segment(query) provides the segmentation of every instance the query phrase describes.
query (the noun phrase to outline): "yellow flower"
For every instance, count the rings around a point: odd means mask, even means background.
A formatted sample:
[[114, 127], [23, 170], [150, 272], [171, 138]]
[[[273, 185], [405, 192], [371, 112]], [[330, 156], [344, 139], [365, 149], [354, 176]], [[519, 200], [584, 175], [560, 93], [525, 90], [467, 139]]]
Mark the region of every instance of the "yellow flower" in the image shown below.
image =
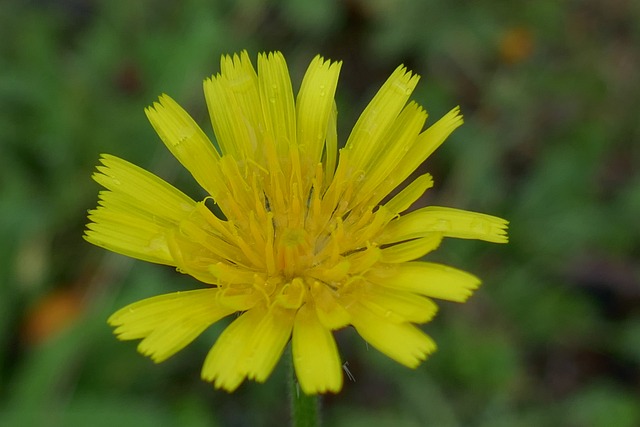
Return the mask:
[[280, 53], [260, 54], [256, 73], [246, 52], [221, 59], [221, 72], [204, 82], [205, 96], [217, 143], [215, 147], [191, 117], [171, 98], [164, 94], [145, 113], [166, 146], [210, 196], [197, 202], [158, 177], [120, 158], [104, 154], [93, 178], [107, 190], [100, 192], [98, 208], [90, 212], [85, 238], [93, 244], [141, 260], [170, 265], [206, 284], [202, 289], [162, 295], [135, 302], [108, 318], [120, 340], [142, 339], [137, 349], [158, 363], [177, 353], [220, 318], [237, 313], [237, 317], [221, 334], [203, 362], [202, 378], [225, 390], [234, 391], [246, 378], [265, 382], [290, 339], [296, 376], [303, 391], [308, 394], [340, 391], [343, 381], [341, 361], [332, 331], [352, 325], [369, 344], [406, 367], [416, 368], [437, 346], [417, 325], [430, 321], [438, 308], [431, 298], [463, 302], [481, 282], [473, 275], [444, 265], [416, 260], [437, 248], [444, 236], [501, 243], [507, 242], [505, 219], [446, 207], [428, 206], [402, 215], [434, 182], [429, 174], [420, 175], [392, 197], [388, 197], [463, 121], [457, 107], [423, 131], [427, 114], [416, 102], [407, 102], [420, 77], [399, 66], [364, 110], [343, 148], [338, 150], [334, 96], [341, 64], [316, 57], [309, 66], [295, 101], [286, 62]]

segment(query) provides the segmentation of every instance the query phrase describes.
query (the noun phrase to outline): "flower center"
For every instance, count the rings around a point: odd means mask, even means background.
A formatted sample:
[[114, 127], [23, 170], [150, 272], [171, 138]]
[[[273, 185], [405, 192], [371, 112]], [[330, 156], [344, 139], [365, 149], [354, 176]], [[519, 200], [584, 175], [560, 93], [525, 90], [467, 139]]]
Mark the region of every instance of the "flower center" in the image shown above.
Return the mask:
[[309, 237], [307, 232], [303, 229], [293, 228], [295, 229], [286, 229], [282, 232], [280, 237], [276, 244], [277, 250], [277, 264], [280, 271], [286, 279], [290, 280], [297, 276], [301, 276], [310, 264], [313, 256], [312, 244], [308, 241]]
[[283, 246], [290, 247], [297, 247], [305, 242], [305, 231], [302, 229], [287, 229], [282, 233], [283, 237], [282, 238], [282, 242]]

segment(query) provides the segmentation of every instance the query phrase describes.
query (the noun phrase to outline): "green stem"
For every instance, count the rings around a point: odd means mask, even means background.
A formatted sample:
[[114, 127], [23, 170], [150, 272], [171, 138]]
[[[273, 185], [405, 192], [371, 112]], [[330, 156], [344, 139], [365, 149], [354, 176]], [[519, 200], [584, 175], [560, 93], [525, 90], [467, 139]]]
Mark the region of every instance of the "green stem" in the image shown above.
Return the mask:
[[291, 410], [292, 424], [293, 427], [320, 427], [319, 414], [319, 399], [318, 395], [306, 395], [299, 387], [296, 377], [292, 356], [290, 359], [289, 389]]

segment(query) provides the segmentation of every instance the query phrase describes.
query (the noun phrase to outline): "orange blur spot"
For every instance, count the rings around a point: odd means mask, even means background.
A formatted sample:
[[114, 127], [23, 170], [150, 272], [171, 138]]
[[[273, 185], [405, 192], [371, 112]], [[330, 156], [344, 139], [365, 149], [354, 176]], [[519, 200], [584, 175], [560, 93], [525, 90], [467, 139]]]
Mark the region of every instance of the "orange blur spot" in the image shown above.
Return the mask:
[[514, 64], [522, 62], [531, 56], [534, 50], [534, 40], [532, 32], [528, 28], [522, 27], [513, 27], [506, 30], [501, 37], [499, 44], [499, 52], [501, 60], [505, 63], [510, 64]]
[[81, 314], [83, 306], [82, 299], [77, 293], [71, 290], [59, 290], [51, 293], [45, 296], [34, 306], [29, 311], [23, 325], [23, 338], [28, 344], [35, 345], [40, 343], [55, 335], [75, 322]]

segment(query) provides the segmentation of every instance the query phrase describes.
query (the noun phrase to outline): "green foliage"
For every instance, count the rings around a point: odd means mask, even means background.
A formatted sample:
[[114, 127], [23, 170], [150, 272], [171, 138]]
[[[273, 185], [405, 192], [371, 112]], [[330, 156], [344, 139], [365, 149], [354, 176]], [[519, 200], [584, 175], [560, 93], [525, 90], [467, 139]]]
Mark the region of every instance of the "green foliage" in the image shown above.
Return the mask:
[[202, 192], [162, 146], [142, 111], [162, 93], [172, 94], [211, 134], [201, 88], [202, 79], [218, 71], [219, 55], [247, 48], [251, 56], [262, 50], [283, 50], [296, 83], [315, 53], [345, 62], [338, 90], [339, 133], [343, 139], [375, 89], [401, 61], [423, 77], [413, 98], [428, 109], [431, 122], [459, 103], [467, 121], [425, 165], [437, 182], [424, 201], [496, 214], [511, 220], [510, 245], [498, 247], [479, 242], [446, 242], [433, 259], [475, 272], [485, 283], [466, 305], [443, 304], [440, 315], [424, 329], [436, 339], [440, 350], [416, 371], [405, 369], [368, 348], [350, 331], [340, 332], [342, 354], [355, 378], [340, 395], [324, 398], [325, 425], [348, 426], [640, 426], [638, 403], [640, 368], [640, 226], [640, 156], [638, 114], [640, 108], [639, 9], [634, 2], [517, 2], [495, 1], [457, 2], [406, 0], [382, 1], [189, 1], [31, 2], [8, 0], [0, 4], [0, 346], [0, 426], [282, 426], [288, 422], [283, 366], [264, 385], [248, 383], [231, 396], [199, 381], [200, 364], [224, 324], [214, 326], [187, 349], [158, 367], [135, 352], [136, 343], [118, 343], [105, 321], [109, 314], [129, 301], [198, 284], [170, 269], [125, 259], [86, 244], [81, 237], [87, 210], [95, 206], [98, 188], [89, 178], [101, 152], [126, 158], [177, 184], [195, 197]]

